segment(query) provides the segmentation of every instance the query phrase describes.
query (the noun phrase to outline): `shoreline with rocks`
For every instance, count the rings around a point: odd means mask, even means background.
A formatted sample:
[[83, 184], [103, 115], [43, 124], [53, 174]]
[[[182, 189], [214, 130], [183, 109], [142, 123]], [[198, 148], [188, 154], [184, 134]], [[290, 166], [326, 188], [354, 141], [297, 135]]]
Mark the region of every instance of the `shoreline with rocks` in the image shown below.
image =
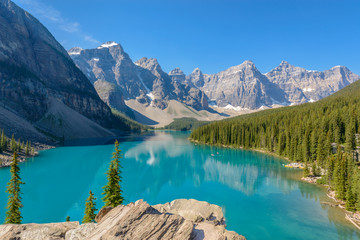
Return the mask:
[[[51, 145], [40, 143], [35, 143], [33, 146], [34, 150], [34, 154], [27, 156], [25, 154], [21, 153], [18, 155], [19, 162], [25, 162], [27, 159], [32, 158], [38, 156], [40, 150], [41, 151], [51, 149], [56, 147], [55, 145]], [[2, 168], [9, 167], [11, 164], [13, 156], [13, 153], [10, 151], [6, 151], [0, 154], [0, 168]]]
[[334, 202], [335, 203], [327, 202], [319, 202], [322, 204], [328, 205], [332, 207], [337, 207], [341, 209], [345, 212], [345, 219], [346, 219], [353, 224], [356, 228], [360, 230], [360, 214], [359, 212], [355, 212], [347, 211], [345, 206], [345, 202], [336, 198], [336, 192], [331, 190], [330, 189], [328, 185], [325, 185], [317, 183], [317, 180], [323, 178], [320, 176], [310, 176], [306, 177], [302, 177], [301, 180], [309, 183], [318, 185], [323, 187], [327, 187], [327, 197], [333, 200]]
[[[344, 210], [345, 212], [345, 219], [346, 219], [353, 224], [356, 228], [360, 230], [360, 212], [358, 212], [354, 213], [346, 210], [345, 207], [345, 202], [335, 198], [335, 191], [331, 191], [327, 188], [327, 196], [331, 199], [335, 201], [335, 203], [323, 202], [321, 203], [324, 204], [329, 205], [333, 207], [338, 207]], [[271, 156], [273, 156], [286, 161], [292, 163], [289, 159], [285, 157], [279, 156], [276, 153], [267, 151], [268, 150], [260, 149], [252, 149], [254, 148], [246, 149], [241, 147], [237, 147], [222, 145], [214, 145], [206, 143], [203, 143], [193, 139], [189, 138], [189, 141], [194, 143], [197, 144], [202, 144], [211, 146], [215, 146], [227, 148], [238, 149], [253, 151], [262, 153]], [[322, 176], [310, 176], [306, 177], [301, 177], [299, 180], [320, 186], [324, 187], [328, 187], [329, 186], [317, 183], [317, 179], [321, 179]]]

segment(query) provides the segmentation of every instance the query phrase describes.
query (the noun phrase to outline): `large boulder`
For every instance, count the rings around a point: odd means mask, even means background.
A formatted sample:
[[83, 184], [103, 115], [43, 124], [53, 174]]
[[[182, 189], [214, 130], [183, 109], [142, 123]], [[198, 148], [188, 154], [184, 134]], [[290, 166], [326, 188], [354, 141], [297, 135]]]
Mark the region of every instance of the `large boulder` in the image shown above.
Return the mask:
[[77, 228], [79, 226], [79, 222], [64, 222], [62, 223], [36, 224], [24, 224], [18, 225], [14, 224], [0, 225], [0, 239], [3, 240], [60, 240], [65, 239], [65, 235], [69, 230]]
[[73, 222], [42, 224], [0, 225], [0, 239], [3, 240], [69, 240], [97, 240], [102, 239], [106, 240], [125, 239], [138, 240], [149, 239], [157, 239], [168, 240], [172, 239], [187, 240], [245, 240], [243, 236], [225, 229], [225, 222], [222, 210], [219, 206], [191, 199], [190, 200], [182, 199], [165, 204], [152, 206], [142, 200], [126, 205], [121, 205], [112, 209], [110, 208], [103, 208], [99, 213], [97, 217], [98, 223], [90, 223], [79, 225], [79, 222]]

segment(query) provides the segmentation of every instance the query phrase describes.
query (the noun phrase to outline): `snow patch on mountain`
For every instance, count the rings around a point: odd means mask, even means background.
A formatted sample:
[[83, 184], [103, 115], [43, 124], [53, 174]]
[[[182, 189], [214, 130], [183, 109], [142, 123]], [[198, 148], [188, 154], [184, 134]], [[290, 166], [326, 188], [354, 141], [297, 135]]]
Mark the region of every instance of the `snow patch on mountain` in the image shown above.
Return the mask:
[[301, 90], [304, 92], [312, 92], [315, 90], [311, 88], [305, 88]]
[[98, 47], [96, 48], [98, 49], [107, 48], [111, 48], [109, 47], [120, 45], [118, 43], [114, 42], [109, 42], [105, 43], [101, 45]]

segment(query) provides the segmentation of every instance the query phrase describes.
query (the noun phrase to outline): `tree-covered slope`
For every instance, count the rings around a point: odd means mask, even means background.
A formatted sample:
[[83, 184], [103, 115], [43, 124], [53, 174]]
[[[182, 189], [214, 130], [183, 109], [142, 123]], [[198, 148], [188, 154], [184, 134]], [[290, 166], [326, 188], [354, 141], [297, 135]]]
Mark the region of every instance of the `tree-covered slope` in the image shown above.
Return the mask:
[[[260, 149], [275, 153], [281, 156], [286, 157], [293, 161], [305, 162], [306, 166], [311, 165], [314, 169], [320, 167], [326, 175], [322, 179], [337, 192], [337, 197], [344, 200], [352, 198], [356, 198], [358, 209], [360, 209], [360, 189], [359, 172], [352, 156], [356, 156], [357, 135], [360, 131], [360, 80], [334, 94], [317, 102], [295, 106], [268, 110], [216, 122], [201, 127], [193, 131], [190, 139], [204, 143], [254, 149]], [[334, 148], [338, 148], [337, 154], [333, 155]], [[355, 202], [351, 205], [355, 207]]]
[[208, 121], [200, 121], [194, 118], [190, 118], [184, 117], [185, 118], [180, 118], [174, 119], [174, 121], [168, 125], [163, 128], [167, 129], [176, 130], [186, 131], [194, 129], [209, 123]]

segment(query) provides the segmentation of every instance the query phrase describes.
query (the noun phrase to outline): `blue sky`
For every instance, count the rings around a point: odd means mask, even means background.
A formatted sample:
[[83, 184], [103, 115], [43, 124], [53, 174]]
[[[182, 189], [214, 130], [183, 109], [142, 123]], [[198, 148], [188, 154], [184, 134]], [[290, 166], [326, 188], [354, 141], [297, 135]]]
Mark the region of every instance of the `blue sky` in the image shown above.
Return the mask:
[[187, 75], [198, 66], [204, 73], [215, 73], [248, 60], [252, 60], [261, 72], [265, 73], [278, 65], [282, 60], [312, 70], [324, 70], [336, 65], [344, 65], [360, 75], [360, 1], [340, 0], [219, 0], [142, 0], [12, 0], [39, 19], [66, 49], [76, 46], [84, 48], [93, 48], [107, 41], [115, 41], [121, 44], [134, 61], [144, 56], [157, 58], [165, 72], [179, 66]]

